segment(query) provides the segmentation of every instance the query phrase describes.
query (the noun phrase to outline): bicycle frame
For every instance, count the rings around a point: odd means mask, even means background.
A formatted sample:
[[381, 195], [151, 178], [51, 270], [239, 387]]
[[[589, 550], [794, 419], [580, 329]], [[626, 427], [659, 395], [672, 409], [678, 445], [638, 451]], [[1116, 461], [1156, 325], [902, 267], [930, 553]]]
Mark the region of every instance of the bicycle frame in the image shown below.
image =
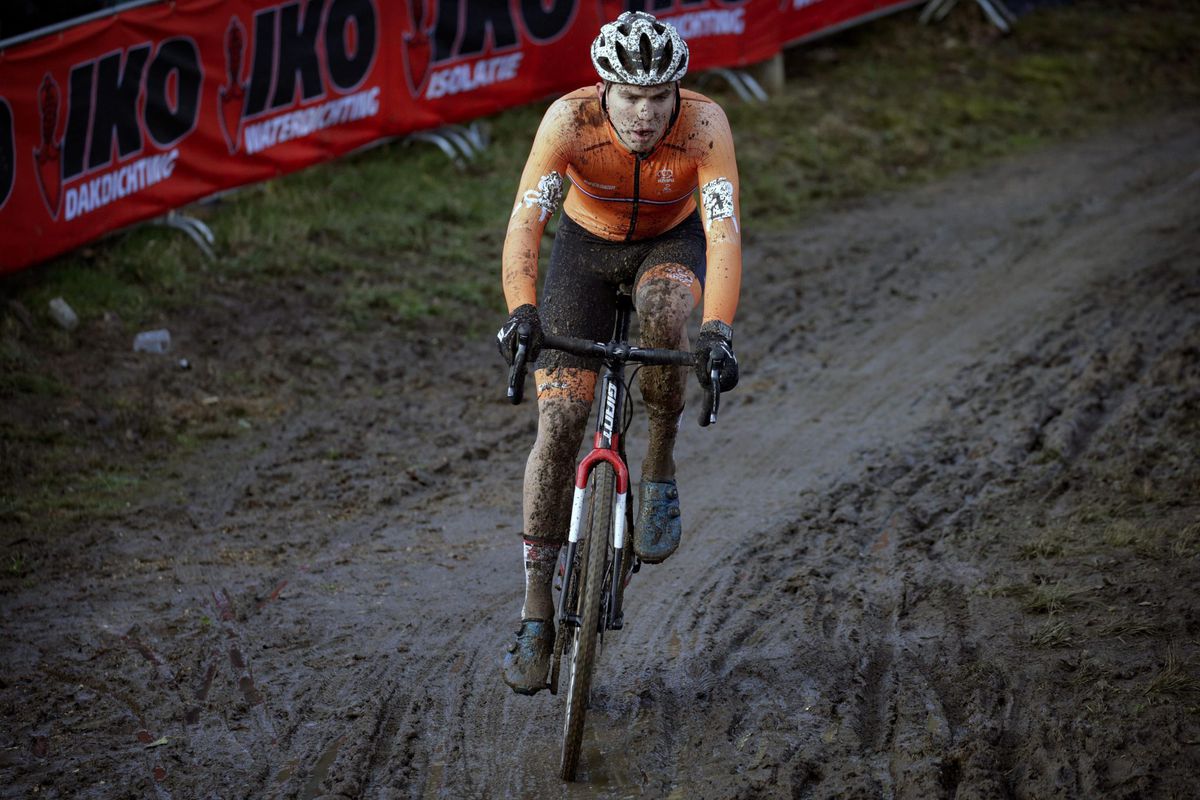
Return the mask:
[[[622, 360], [615, 363], [605, 361], [600, 384], [603, 402], [598, 411], [593, 448], [580, 462], [577, 468], [562, 590], [559, 599], [559, 619], [566, 624], [578, 627], [581, 619], [569, 606], [576, 555], [583, 516], [586, 504], [587, 486], [591, 473], [600, 462], [608, 462], [615, 472], [615, 493], [613, 512], [614, 568], [603, 629], [620, 629], [623, 624], [622, 602], [628, 510], [629, 471], [621, 449], [621, 434], [619, 427], [627, 397], [624, 375], [625, 364]], [[627, 342], [632, 313], [632, 299], [626, 294], [620, 294], [618, 300], [613, 342]]]

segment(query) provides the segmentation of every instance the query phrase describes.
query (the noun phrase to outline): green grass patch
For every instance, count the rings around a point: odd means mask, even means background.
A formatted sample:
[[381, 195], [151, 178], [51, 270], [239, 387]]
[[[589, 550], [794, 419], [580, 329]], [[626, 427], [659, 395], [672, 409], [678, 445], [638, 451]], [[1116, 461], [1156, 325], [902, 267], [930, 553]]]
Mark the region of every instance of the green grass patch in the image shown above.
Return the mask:
[[105, 517], [123, 511], [137, 495], [144, 482], [142, 477], [128, 473], [105, 470], [94, 470], [88, 473], [65, 478], [59, 481], [47, 481], [24, 487], [20, 494], [0, 494], [0, 519], [34, 526], [40, 530], [51, 523], [80, 517], [95, 518]]
[[69, 394], [71, 390], [54, 377], [42, 373], [21, 371], [0, 373], [0, 397], [19, 394], [50, 398], [60, 397]]
[[36, 320], [54, 331], [48, 308], [50, 300], [59, 297], [65, 298], [85, 325], [108, 314], [115, 315], [131, 329], [148, 322], [170, 309], [192, 303], [204, 284], [208, 266], [195, 246], [177, 231], [153, 225], [145, 225], [86, 246], [59, 259], [4, 279], [0, 291], [17, 297]]
[[926, 180], [998, 156], [1076, 136], [1138, 110], [1192, 107], [1200, 95], [1200, 63], [1192, 42], [1200, 29], [1200, 13], [1183, 3], [1153, 3], [1153, 8], [1121, 9], [1084, 2], [1068, 8], [1044, 9], [1022, 18], [1012, 37], [996, 37], [979, 18], [958, 12], [941, 25], [920, 27], [907, 15], [856, 30], [825, 45], [788, 51], [790, 85], [785, 95], [764, 106], [727, 105], [738, 142], [746, 228], [794, 226], [797, 215], [839, 201]]

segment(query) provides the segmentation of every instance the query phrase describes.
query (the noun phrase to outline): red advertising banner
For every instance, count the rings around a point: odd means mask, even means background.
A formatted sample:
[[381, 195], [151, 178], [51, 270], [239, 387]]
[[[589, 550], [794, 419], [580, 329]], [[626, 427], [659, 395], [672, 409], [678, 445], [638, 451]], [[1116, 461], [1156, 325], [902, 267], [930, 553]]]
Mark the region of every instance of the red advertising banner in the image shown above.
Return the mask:
[[777, 23], [781, 47], [790, 44], [834, 31], [852, 24], [858, 24], [879, 16], [926, 2], [926, 0], [780, 0]]
[[0, 273], [24, 268], [115, 230], [224, 190], [267, 179], [336, 157], [376, 140], [466, 120], [565, 91], [596, 80], [587, 53], [600, 25], [625, 10], [647, 10], [674, 23], [690, 44], [693, 70], [750, 64], [771, 57], [790, 41], [909, 0], [407, 0], [403, 3], [378, 0], [179, 0], [135, 7], [0, 50]]

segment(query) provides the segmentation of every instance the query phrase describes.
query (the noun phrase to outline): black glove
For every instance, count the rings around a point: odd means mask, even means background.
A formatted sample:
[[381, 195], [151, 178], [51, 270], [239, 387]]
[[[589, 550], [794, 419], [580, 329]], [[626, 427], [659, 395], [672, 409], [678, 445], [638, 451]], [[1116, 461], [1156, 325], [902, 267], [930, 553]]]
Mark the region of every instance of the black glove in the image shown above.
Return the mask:
[[497, 333], [498, 349], [508, 364], [512, 365], [517, 350], [519, 330], [520, 326], [526, 326], [530, 335], [530, 342], [528, 350], [528, 361], [536, 360], [540, 352], [543, 341], [543, 334], [537, 308], [531, 304], [523, 304], [512, 311], [508, 320]]
[[715, 364], [720, 371], [719, 387], [722, 392], [728, 392], [737, 386], [739, 375], [738, 364], [732, 350], [732, 330], [730, 326], [718, 320], [712, 320], [702, 325], [695, 351], [696, 357], [695, 369], [700, 383], [704, 388], [709, 388], [711, 381], [710, 369]]

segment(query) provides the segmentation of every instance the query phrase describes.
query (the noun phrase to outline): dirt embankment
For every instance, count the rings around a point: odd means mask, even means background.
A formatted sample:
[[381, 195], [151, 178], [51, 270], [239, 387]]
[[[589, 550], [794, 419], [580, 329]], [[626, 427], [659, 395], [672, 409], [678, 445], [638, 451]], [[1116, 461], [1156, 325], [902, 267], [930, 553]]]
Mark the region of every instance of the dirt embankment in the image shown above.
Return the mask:
[[[1200, 774], [1200, 246], [1200, 119], [1158, 119], [810, 221], [750, 246], [738, 342], [745, 375], [716, 428], [700, 431], [687, 413], [678, 452], [686, 538], [677, 556], [634, 577], [625, 630], [604, 640], [579, 786], [555, 780], [561, 699], [514, 697], [500, 684], [494, 664], [520, 609], [519, 478], [534, 411], [502, 404], [502, 373], [489, 341], [405, 345], [390, 332], [331, 336], [299, 293], [263, 304], [231, 299], [172, 326], [199, 366], [187, 375], [143, 359], [92, 354], [107, 381], [146, 381], [149, 404], [193, 405], [204, 369], [275, 375], [277, 412], [238, 436], [205, 446], [127, 512], [44, 542], [6, 525], [2, 553], [28, 566], [3, 578], [1, 793], [16, 797], [609, 797], [992, 798], [1191, 797]], [[214, 328], [248, 344], [226, 348]]]

